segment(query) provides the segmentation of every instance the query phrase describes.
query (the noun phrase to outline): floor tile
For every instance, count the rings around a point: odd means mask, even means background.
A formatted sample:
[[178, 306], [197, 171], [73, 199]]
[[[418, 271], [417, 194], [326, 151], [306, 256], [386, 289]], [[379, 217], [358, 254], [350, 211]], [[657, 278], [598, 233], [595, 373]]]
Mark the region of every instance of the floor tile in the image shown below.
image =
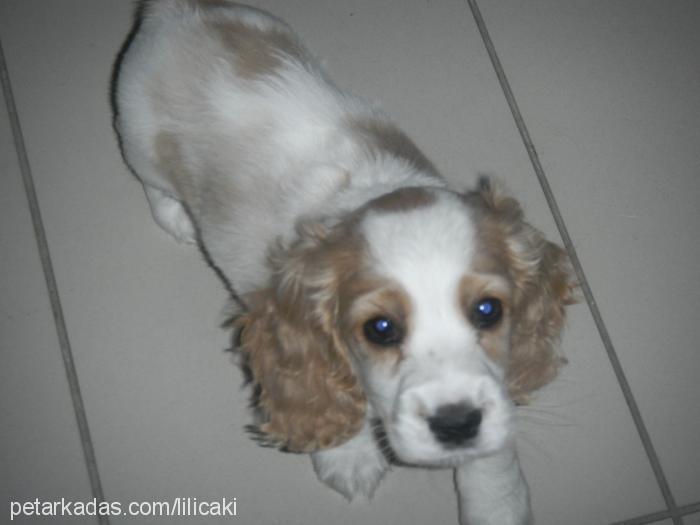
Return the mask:
[[696, 115], [700, 112], [699, 74], [697, 22], [700, 18], [700, 3], [689, 1], [600, 3], [592, 10], [589, 3], [540, 0], [526, 4], [515, 2], [484, 2], [483, 13], [577, 247], [603, 314], [679, 504], [689, 503], [700, 498], [700, 452], [696, 443], [700, 425], [700, 390], [696, 376], [700, 366], [697, 342], [700, 333], [695, 314], [700, 306], [700, 283], [697, 272], [700, 182], [697, 149], [700, 138]]
[[[21, 503], [39, 501], [88, 501], [92, 498], [70, 396], [37, 247], [34, 239], [31, 218], [23, 186], [4, 98], [0, 92], [0, 418], [2, 425], [0, 436], [0, 498], [4, 522], [13, 510], [12, 502]], [[18, 517], [17, 523], [27, 523], [36, 518]], [[75, 519], [54, 519], [58, 523], [74, 523]]]
[[[176, 497], [237, 498], [241, 523], [455, 523], [456, 512], [450, 472], [398, 469], [388, 477], [372, 504], [347, 504], [316, 481], [306, 458], [258, 448], [245, 434], [247, 393], [241, 389], [241, 376], [223, 350], [228, 346], [227, 335], [217, 327], [226, 292], [195, 251], [171, 242], [151, 221], [139, 184], [130, 178], [120, 160], [111, 128], [106, 95], [111, 63], [129, 27], [131, 3], [108, 0], [73, 0], [51, 5], [34, 0], [12, 0], [0, 5], [0, 29], [11, 69], [48, 232], [107, 498], [120, 501], [170, 499]], [[373, 99], [379, 99], [458, 187], [467, 187], [478, 172], [498, 173], [523, 203], [530, 220], [554, 238], [556, 231], [465, 3], [455, 0], [429, 4], [418, 0], [326, 2], [305, 0], [259, 2], [288, 20], [324, 59], [337, 82]], [[542, 525], [606, 523], [660, 509], [663, 504], [585, 305], [573, 307], [564, 346], [571, 363], [558, 381], [542, 393], [535, 406], [522, 412], [521, 457], [532, 488], [536, 516]]]
[[683, 518], [684, 524], [685, 525], [700, 525], [700, 514], [692, 514], [694, 515], [690, 515]]

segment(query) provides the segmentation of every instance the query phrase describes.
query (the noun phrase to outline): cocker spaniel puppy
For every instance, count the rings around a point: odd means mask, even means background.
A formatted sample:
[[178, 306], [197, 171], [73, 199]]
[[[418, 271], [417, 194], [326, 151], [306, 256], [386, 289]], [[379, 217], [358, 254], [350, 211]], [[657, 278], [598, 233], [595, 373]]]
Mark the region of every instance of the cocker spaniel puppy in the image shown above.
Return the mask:
[[220, 0], [155, 0], [142, 4], [138, 24], [121, 58], [115, 85], [115, 120], [125, 160], [143, 184], [156, 222], [180, 241], [197, 242], [246, 305], [237, 322], [240, 348], [252, 373], [260, 419], [257, 429], [263, 441], [285, 450], [310, 453], [318, 478], [347, 497], [371, 495], [388, 467], [386, 448], [404, 464], [457, 468], [461, 523], [503, 525], [529, 522], [528, 491], [514, 452], [512, 406], [552, 379], [562, 361], [555, 349], [570, 297], [571, 277], [565, 252], [524, 221], [520, 206], [484, 179], [468, 194], [452, 191], [423, 152], [377, 108], [339, 89], [285, 23], [266, 12]]

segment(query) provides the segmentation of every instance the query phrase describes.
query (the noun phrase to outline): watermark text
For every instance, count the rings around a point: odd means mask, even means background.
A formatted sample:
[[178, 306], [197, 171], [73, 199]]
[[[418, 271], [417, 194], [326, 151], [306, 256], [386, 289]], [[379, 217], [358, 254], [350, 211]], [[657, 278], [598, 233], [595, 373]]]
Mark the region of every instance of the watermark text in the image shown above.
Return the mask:
[[133, 501], [126, 504], [115, 501], [99, 501], [95, 499], [88, 501], [75, 501], [62, 498], [58, 500], [42, 500], [38, 499], [23, 501], [10, 501], [10, 521], [23, 517], [46, 517], [85, 516], [89, 517], [96, 516], [139, 516], [152, 517], [156, 516], [215, 517], [238, 517], [238, 503], [236, 498], [221, 498], [217, 500], [202, 500], [190, 497], [178, 497], [167, 501]]

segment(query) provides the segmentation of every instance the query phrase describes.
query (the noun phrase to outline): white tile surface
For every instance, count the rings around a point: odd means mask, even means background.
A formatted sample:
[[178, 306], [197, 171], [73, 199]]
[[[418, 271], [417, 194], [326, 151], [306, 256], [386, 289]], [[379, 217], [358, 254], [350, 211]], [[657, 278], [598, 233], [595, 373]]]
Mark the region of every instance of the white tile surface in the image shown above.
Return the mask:
[[526, 4], [512, 1], [483, 3], [484, 15], [578, 249], [603, 314], [645, 418], [679, 504], [700, 500], [700, 448], [696, 447], [700, 424], [700, 397], [697, 311], [700, 307], [700, 281], [697, 276], [700, 181], [699, 131], [700, 92], [696, 87], [700, 81], [700, 37], [696, 30], [700, 17], [700, 3], [691, 1], [651, 2], [604, 2], [591, 9], [589, 3], [540, 0]]
[[[239, 523], [319, 524], [324, 523], [456, 523], [456, 511], [450, 472], [398, 469], [388, 477], [372, 504], [347, 504], [316, 481], [306, 458], [259, 448], [245, 436], [247, 392], [240, 389], [241, 376], [222, 350], [228, 346], [227, 335], [216, 326], [226, 293], [195, 251], [174, 244], [153, 224], [140, 188], [121, 164], [110, 124], [107, 90], [112, 61], [130, 25], [131, 3], [112, 0], [74, 0], [52, 3], [35, 0], [7, 0], [0, 5], [0, 27], [33, 166], [107, 498], [123, 502], [181, 497], [238, 498]], [[629, 110], [618, 118], [611, 109], [593, 113], [582, 92], [547, 87], [541, 79], [554, 74], [548, 57], [562, 53], [561, 64], [570, 64], [560, 40], [546, 41], [547, 30], [562, 24], [607, 27], [606, 12], [594, 9], [584, 18], [538, 1], [530, 12], [515, 1], [482, 5], [497, 43], [514, 40], [504, 60], [534, 133], [595, 289], [609, 291], [603, 314], [616, 320], [615, 297], [624, 297], [626, 316], [613, 334], [619, 345], [646, 326], [643, 340], [652, 342], [669, 332], [656, 331], [649, 298], [654, 291], [663, 298], [660, 308], [669, 312], [670, 296], [649, 278], [659, 259], [637, 260], [651, 241], [663, 243], [664, 264], [673, 264], [674, 274], [665, 281], [689, 305], [694, 282], [680, 259], [691, 231], [682, 227], [694, 182], [688, 175], [690, 141], [676, 142], [662, 130], [685, 138], [688, 127], [680, 100], [668, 120], [666, 111], [646, 115], [669, 124], [657, 130], [633, 119], [637, 105], [622, 95], [617, 61], [606, 62], [607, 51], [593, 47], [580, 61], [599, 74], [565, 77], [570, 83], [613, 98]], [[287, 19], [323, 58], [340, 84], [379, 100], [458, 186], [465, 187], [478, 171], [501, 174], [524, 205], [532, 221], [554, 238], [555, 230], [466, 5], [458, 0], [427, 3], [419, 0], [325, 2], [318, 0], [267, 1], [258, 3]], [[661, 498], [585, 305], [573, 306], [564, 346], [571, 363], [562, 375], [522, 417], [521, 457], [532, 488], [536, 515], [541, 525], [606, 523], [662, 509]], [[661, 422], [679, 431], [671, 436], [681, 453], [687, 451], [687, 418], [679, 417], [695, 394], [690, 371], [657, 381], [697, 362], [682, 348], [670, 362], [654, 358], [653, 347], [641, 345], [623, 354], [637, 390], [648, 391], [648, 399], [658, 397]], [[670, 170], [684, 177], [669, 189], [643, 169], [655, 156], [644, 147], [646, 138], [664, 138], [663, 148], [680, 153]], [[700, 499], [687, 472], [666, 452], [674, 489], [691, 499]], [[590, 171], [592, 159], [608, 162], [622, 178], [583, 179], [582, 171]], [[646, 187], [650, 183], [672, 195], [679, 207], [655, 208]], [[639, 252], [622, 252], [619, 259], [643, 273], [623, 272], [604, 255], [614, 254], [623, 241]], [[675, 328], [674, 351], [685, 343], [683, 311], [665, 321]], [[628, 31], [618, 38], [629, 53], [644, 42]], [[617, 218], [622, 198], [622, 214], [643, 216], [632, 229]], [[657, 99], [642, 90], [632, 93], [642, 101]], [[601, 130], [593, 125], [598, 117], [609, 125]], [[658, 378], [651, 391], [646, 388], [648, 377]], [[611, 147], [616, 139], [631, 149]], [[533, 54], [525, 44], [543, 46]], [[679, 76], [687, 69], [672, 66]]]
[[[0, 494], [2, 523], [9, 519], [11, 508], [10, 502], [25, 503], [37, 499], [55, 501], [64, 498], [71, 500], [91, 500], [91, 494], [68, 388], [39, 257], [33, 234], [30, 212], [26, 200], [4, 99], [0, 93], [0, 430]], [[72, 519], [56, 519], [56, 523], [72, 523]], [[31, 519], [18, 517], [18, 523], [29, 523]]]

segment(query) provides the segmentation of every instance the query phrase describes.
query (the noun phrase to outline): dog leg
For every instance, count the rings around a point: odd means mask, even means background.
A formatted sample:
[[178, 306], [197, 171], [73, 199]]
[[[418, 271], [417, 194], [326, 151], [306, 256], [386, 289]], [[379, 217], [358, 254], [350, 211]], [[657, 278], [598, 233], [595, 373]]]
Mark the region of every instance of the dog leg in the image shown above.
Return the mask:
[[196, 235], [194, 226], [187, 211], [181, 202], [155, 187], [144, 185], [146, 194], [154, 219], [159, 226], [168, 233], [175, 238], [178, 242], [192, 244], [196, 243]]
[[360, 433], [344, 444], [331, 449], [318, 451], [311, 454], [312, 463], [319, 480], [338, 492], [350, 501], [357, 495], [370, 499], [388, 467], [388, 462], [375, 440], [370, 422], [366, 421], [364, 426]]
[[457, 468], [454, 476], [459, 496], [460, 525], [530, 525], [532, 521], [529, 498], [529, 490], [521, 470], [514, 446], [510, 446], [496, 454], [472, 460]]

